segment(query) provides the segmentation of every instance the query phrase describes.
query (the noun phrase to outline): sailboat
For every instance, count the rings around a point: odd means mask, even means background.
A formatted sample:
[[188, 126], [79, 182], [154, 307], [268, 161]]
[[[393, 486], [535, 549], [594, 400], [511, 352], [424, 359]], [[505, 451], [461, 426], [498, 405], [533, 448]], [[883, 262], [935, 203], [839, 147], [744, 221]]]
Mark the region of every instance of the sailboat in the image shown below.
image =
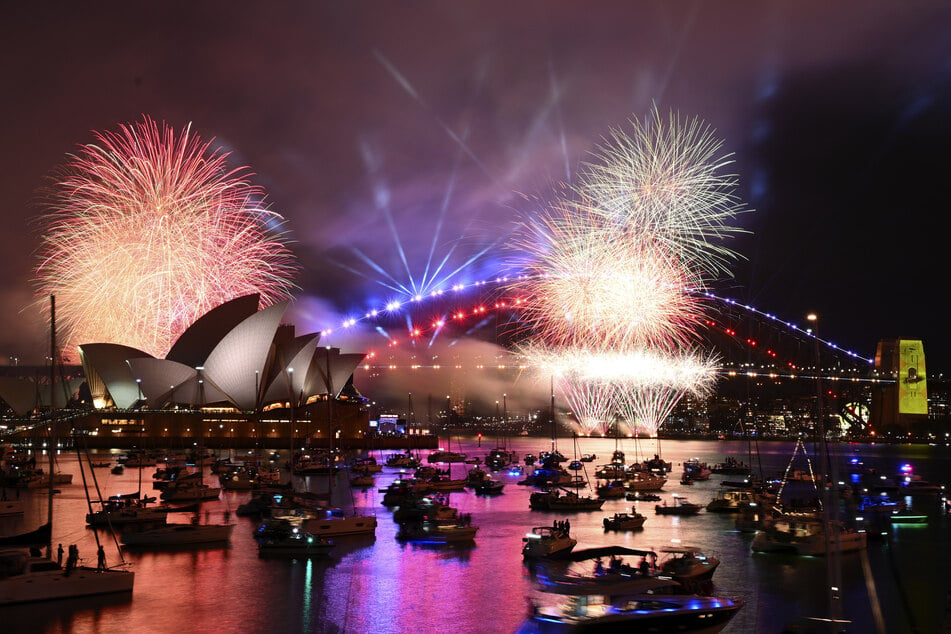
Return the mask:
[[[79, 565], [78, 555], [69, 557], [65, 568], [56, 560], [52, 559], [53, 493], [53, 479], [49, 479], [48, 523], [33, 533], [32, 539], [46, 538], [47, 556], [37, 556], [32, 549], [12, 548], [0, 549], [0, 605], [7, 605], [106, 594], [131, 593], [134, 582], [134, 571], [103, 567], [96, 568]], [[56, 340], [55, 335], [55, 299], [51, 295], [51, 357], [53, 361], [50, 365], [49, 473], [53, 473], [56, 436], [55, 397], [53, 390], [55, 379]], [[42, 545], [34, 542], [33, 547]]]
[[[175, 546], [197, 544], [224, 544], [229, 542], [235, 525], [230, 523], [222, 524], [200, 524], [198, 512], [196, 512], [191, 523], [186, 524], [182, 523], [168, 524], [156, 527], [128, 525], [120, 536], [120, 541], [127, 546]], [[161, 495], [162, 499], [168, 501], [199, 501], [207, 499], [216, 499], [220, 493], [220, 488], [207, 486], [203, 482], [203, 474], [206, 461], [199, 458], [196, 462], [198, 481], [182, 487], [168, 487]], [[199, 374], [198, 384], [200, 408], [204, 401], [203, 392], [203, 380]], [[199, 429], [199, 444], [197, 456], [203, 455], [203, 440], [201, 423]]]

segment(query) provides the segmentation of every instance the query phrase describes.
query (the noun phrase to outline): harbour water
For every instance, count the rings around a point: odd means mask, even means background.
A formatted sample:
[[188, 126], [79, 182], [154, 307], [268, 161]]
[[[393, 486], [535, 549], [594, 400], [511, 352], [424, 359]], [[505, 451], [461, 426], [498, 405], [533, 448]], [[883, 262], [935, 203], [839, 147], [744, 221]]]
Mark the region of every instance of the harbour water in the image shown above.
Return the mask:
[[[218, 523], [227, 516], [237, 524], [229, 547], [121, 551], [136, 576], [132, 597], [93, 598], [1, 608], [4, 632], [276, 632], [471, 633], [516, 631], [526, 615], [535, 590], [530, 571], [521, 558], [522, 536], [534, 526], [549, 525], [567, 515], [529, 510], [530, 487], [516, 484], [523, 476], [498, 473], [506, 485], [501, 496], [478, 496], [470, 491], [451, 494], [451, 503], [480, 528], [474, 545], [464, 547], [416, 546], [396, 540], [397, 527], [378, 490], [400, 475], [396, 469], [384, 468], [372, 490], [351, 492], [344, 474], [336, 479], [334, 504], [379, 518], [375, 538], [339, 539], [331, 557], [306, 561], [259, 559], [252, 533], [257, 521], [233, 515], [251, 493], [224, 491], [219, 500], [204, 504], [199, 519]], [[604, 532], [602, 518], [631, 509], [631, 501], [607, 500], [600, 511], [571, 514], [570, 521], [578, 549], [606, 545], [658, 550], [674, 543], [696, 546], [722, 560], [713, 580], [716, 594], [739, 598], [745, 605], [724, 632], [781, 632], [805, 618], [828, 615], [825, 558], [751, 553], [752, 534], [736, 532], [732, 516], [702, 512], [693, 518], [655, 515], [652, 503], [639, 502], [639, 510], [649, 517], [642, 531]], [[935, 496], [907, 497], [914, 511], [929, 514], [927, 525], [893, 525], [864, 552], [842, 555], [842, 614], [852, 622], [847, 632], [876, 632], [872, 595], [877, 597], [887, 633], [947, 631], [951, 569], [951, 520]], [[749, 443], [735, 441], [639, 441], [620, 441], [629, 460], [659, 454], [675, 466], [661, 497], [669, 501], [674, 493], [704, 505], [716, 495], [720, 476], [688, 486], [679, 483], [683, 461], [694, 457], [712, 464], [730, 457], [749, 462]], [[928, 480], [946, 484], [951, 447], [920, 445], [842, 445], [837, 448], [842, 463], [853, 454], [888, 475], [907, 463]], [[75, 453], [59, 457], [60, 470], [74, 473], [73, 485], [62, 486], [55, 497], [53, 544], [77, 544], [85, 562], [95, 564], [96, 536], [83, 524], [87, 505]], [[46, 498], [43, 491], [19, 493], [28, 503], [24, 517], [0, 518], [0, 536], [31, 530], [46, 519]], [[617, 441], [613, 439], [579, 439], [576, 444], [570, 439], [558, 439], [557, 447], [565, 456], [593, 452], [598, 458], [586, 468], [593, 481], [594, 466], [608, 461]], [[793, 453], [794, 442], [759, 443], [753, 467], [761, 465], [766, 476], [780, 476]], [[97, 468], [94, 473], [104, 496], [136, 491], [140, 471], [128, 467], [121, 476]], [[551, 440], [521, 437], [505, 439], [506, 448], [522, 455], [551, 449]], [[495, 439], [452, 439], [451, 449], [482, 457], [497, 444]], [[329, 477], [311, 475], [300, 482], [314, 492], [328, 491]], [[142, 491], [151, 494], [152, 467], [142, 468]], [[105, 542], [109, 565], [120, 562], [116, 543]], [[455, 463], [452, 475], [460, 477], [465, 466]]]

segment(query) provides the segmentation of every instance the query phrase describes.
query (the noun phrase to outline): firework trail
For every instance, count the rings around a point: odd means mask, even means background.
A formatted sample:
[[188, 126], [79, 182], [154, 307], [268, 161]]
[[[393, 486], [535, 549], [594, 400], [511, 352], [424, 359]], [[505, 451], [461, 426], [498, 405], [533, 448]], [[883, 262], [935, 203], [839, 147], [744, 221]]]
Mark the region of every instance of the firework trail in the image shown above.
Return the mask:
[[51, 189], [48, 213], [38, 220], [42, 240], [36, 274], [38, 295], [57, 294], [66, 346], [102, 342], [127, 344], [157, 356], [164, 356], [179, 335], [200, 316], [229, 299], [258, 292], [264, 307], [290, 297], [297, 268], [283, 229], [283, 218], [264, 207], [264, 191], [248, 182], [246, 168], [228, 169], [226, 153], [211, 149], [186, 127], [177, 137], [171, 128], [145, 117], [141, 123], [120, 126], [118, 132], [95, 132], [96, 143], [83, 145], [60, 172]]

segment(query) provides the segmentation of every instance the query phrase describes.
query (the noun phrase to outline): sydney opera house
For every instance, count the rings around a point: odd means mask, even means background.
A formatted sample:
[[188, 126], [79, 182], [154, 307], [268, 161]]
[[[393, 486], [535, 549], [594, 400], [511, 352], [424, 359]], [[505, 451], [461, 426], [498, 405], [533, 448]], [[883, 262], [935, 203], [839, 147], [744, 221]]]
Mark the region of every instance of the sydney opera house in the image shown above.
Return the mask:
[[[94, 343], [79, 345], [82, 376], [57, 380], [52, 398], [55, 409], [67, 408], [72, 429], [83, 434], [92, 446], [114, 447], [153, 442], [190, 445], [199, 441], [210, 447], [255, 445], [285, 448], [292, 439], [326, 446], [336, 439], [344, 446], [364, 437], [369, 427], [367, 403], [352, 386], [352, 376], [365, 354], [343, 354], [339, 349], [319, 346], [319, 332], [295, 336], [294, 327], [283, 322], [287, 301], [259, 310], [259, 295], [250, 295], [230, 300], [202, 316], [181, 335], [163, 359], [133, 348], [113, 343]], [[49, 406], [51, 398], [49, 386], [21, 377], [1, 377], [0, 397], [16, 417]]]

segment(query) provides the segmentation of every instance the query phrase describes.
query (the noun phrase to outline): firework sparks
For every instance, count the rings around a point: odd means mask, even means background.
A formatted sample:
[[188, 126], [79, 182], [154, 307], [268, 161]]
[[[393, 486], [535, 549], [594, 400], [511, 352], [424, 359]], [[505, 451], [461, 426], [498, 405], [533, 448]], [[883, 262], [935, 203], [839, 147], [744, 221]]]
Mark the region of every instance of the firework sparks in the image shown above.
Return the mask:
[[534, 256], [522, 267], [528, 274], [511, 284], [519, 292], [532, 297], [522, 313], [524, 320], [547, 344], [558, 347], [572, 345], [588, 347], [596, 344], [607, 348], [632, 345], [654, 348], [674, 348], [689, 344], [703, 319], [704, 311], [701, 296], [687, 291], [696, 281], [690, 272], [653, 245], [630, 240], [628, 235], [600, 222], [598, 217], [565, 202], [558, 210], [530, 227], [530, 238], [523, 240], [522, 249]]
[[227, 169], [227, 154], [211, 149], [186, 127], [180, 135], [146, 117], [139, 123], [96, 134], [96, 143], [81, 146], [52, 186], [49, 214], [39, 219], [42, 243], [36, 274], [39, 295], [56, 294], [60, 299], [60, 321], [69, 350], [82, 343], [103, 342], [126, 344], [163, 357], [180, 334], [201, 315], [229, 299], [258, 292], [265, 307], [290, 296], [297, 267], [283, 230], [283, 218], [265, 208], [263, 190], [247, 182], [247, 169]]
[[716, 363], [713, 357], [704, 357], [694, 352], [672, 353], [642, 349], [626, 351], [605, 351], [594, 349], [555, 349], [529, 344], [518, 352], [524, 362], [553, 377], [559, 393], [568, 404], [584, 432], [605, 435], [615, 417], [625, 420], [633, 427], [637, 425], [651, 436], [656, 436], [657, 430], [683, 396], [687, 394], [700, 398], [710, 395], [715, 383]]
[[730, 274], [729, 264], [739, 256], [721, 242], [743, 230], [729, 224], [745, 208], [734, 192], [737, 185], [736, 175], [721, 173], [732, 161], [729, 155], [719, 156], [723, 142], [715, 138], [712, 130], [697, 119], [684, 119], [672, 112], [665, 123], [656, 107], [643, 122], [632, 118], [630, 135], [618, 129], [612, 132], [610, 141], [601, 146], [593, 161], [588, 163], [577, 188], [583, 197], [592, 201], [592, 209], [601, 214], [609, 221], [626, 227], [635, 239], [655, 242], [660, 249], [680, 259], [685, 267], [698, 271], [706, 278]]

